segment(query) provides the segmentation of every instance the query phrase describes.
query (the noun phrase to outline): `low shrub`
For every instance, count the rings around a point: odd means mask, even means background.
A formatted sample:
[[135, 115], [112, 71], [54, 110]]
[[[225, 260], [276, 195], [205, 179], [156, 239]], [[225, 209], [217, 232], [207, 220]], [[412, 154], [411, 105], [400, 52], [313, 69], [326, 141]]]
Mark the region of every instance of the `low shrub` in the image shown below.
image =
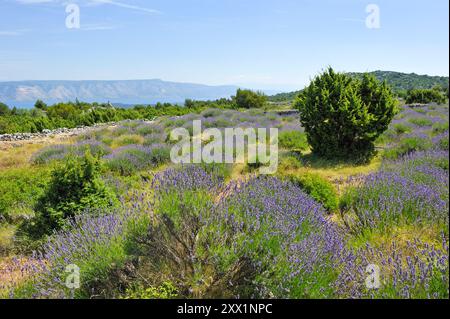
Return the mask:
[[118, 173], [123, 176], [129, 176], [134, 174], [139, 171], [152, 167], [160, 165], [169, 161], [170, 159], [170, 147], [162, 144], [153, 144], [149, 146], [133, 145], [125, 146], [114, 150], [110, 155], [103, 157], [106, 161], [106, 165], [110, 170]]
[[407, 104], [418, 103], [429, 103], [434, 102], [440, 104], [442, 104], [446, 102], [447, 98], [443, 92], [437, 89], [412, 89], [407, 92], [406, 102]]
[[59, 229], [65, 224], [66, 220], [72, 218], [78, 214], [89, 208], [99, 209], [114, 206], [117, 200], [112, 192], [108, 189], [100, 178], [100, 174], [101, 168], [99, 160], [95, 158], [87, 151], [85, 155], [81, 160], [71, 155], [65, 162], [63, 166], [58, 167], [52, 172], [52, 176], [48, 186], [44, 193], [37, 201], [35, 208], [36, 214], [31, 223], [25, 226], [25, 229], [31, 237], [40, 237], [45, 234], [49, 234], [51, 231]]
[[85, 140], [75, 144], [74, 147], [75, 151], [78, 156], [83, 156], [87, 150], [95, 157], [101, 157], [111, 153], [113, 151], [107, 145], [102, 142], [94, 140]]
[[261, 92], [255, 92], [250, 90], [238, 89], [236, 93], [236, 96], [233, 97], [233, 101], [236, 103], [237, 107], [247, 109], [258, 108], [262, 108], [265, 104], [267, 100], [267, 97]]
[[113, 158], [108, 158], [107, 162], [106, 163], [106, 167], [110, 170], [118, 173], [122, 176], [130, 176], [134, 174], [138, 171], [137, 165], [133, 163], [130, 159], [123, 155], [118, 155], [120, 156], [116, 156]]
[[299, 131], [284, 131], [279, 133], [279, 146], [290, 150], [294, 150], [303, 151], [307, 149], [308, 149], [308, 144], [306, 134]]
[[73, 152], [73, 147], [69, 145], [52, 145], [43, 148], [34, 154], [31, 158], [31, 163], [41, 165], [46, 164], [52, 161], [65, 159], [72, 150]]
[[409, 122], [415, 125], [421, 127], [430, 126], [434, 123], [429, 119], [424, 117], [419, 117], [421, 118], [411, 118], [410, 117]]
[[18, 168], [0, 172], [0, 221], [5, 220], [12, 222], [18, 218], [33, 216], [33, 209], [37, 200], [43, 193], [46, 187], [50, 177], [50, 171], [48, 168], [40, 167], [33, 167], [24, 169]]

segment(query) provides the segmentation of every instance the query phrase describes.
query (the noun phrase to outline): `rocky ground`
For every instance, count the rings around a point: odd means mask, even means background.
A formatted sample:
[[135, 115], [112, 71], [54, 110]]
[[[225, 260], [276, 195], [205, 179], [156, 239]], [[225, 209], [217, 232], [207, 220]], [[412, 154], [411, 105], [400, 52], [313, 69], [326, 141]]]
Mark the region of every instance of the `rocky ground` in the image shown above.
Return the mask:
[[66, 128], [60, 128], [52, 130], [43, 130], [42, 132], [34, 133], [20, 133], [4, 134], [0, 134], [0, 141], [9, 141], [11, 142], [16, 141], [20, 141], [36, 139], [40, 139], [57, 136], [64, 136], [68, 137], [72, 136], [79, 135], [86, 132], [100, 127], [111, 126], [117, 125], [114, 123], [103, 123], [101, 124], [96, 124], [92, 126], [79, 127], [70, 129]]
[[[9, 142], [29, 140], [38, 139], [42, 139], [54, 137], [69, 137], [79, 135], [95, 129], [106, 127], [112, 127], [116, 126], [120, 123], [126, 122], [131, 120], [126, 120], [119, 122], [114, 122], [95, 124], [91, 126], [85, 126], [74, 128], [60, 128], [52, 130], [45, 129], [41, 132], [35, 133], [20, 133], [4, 134], [0, 134], [0, 142]], [[155, 121], [143, 120], [142, 122], [147, 123], [151, 123]]]

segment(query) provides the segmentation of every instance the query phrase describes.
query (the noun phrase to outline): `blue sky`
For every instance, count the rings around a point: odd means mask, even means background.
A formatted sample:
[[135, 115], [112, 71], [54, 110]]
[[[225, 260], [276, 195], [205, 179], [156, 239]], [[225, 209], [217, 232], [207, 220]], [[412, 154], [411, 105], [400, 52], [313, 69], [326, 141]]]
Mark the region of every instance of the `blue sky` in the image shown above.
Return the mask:
[[[449, 33], [448, 0], [230, 0], [50, 0], [0, 0], [0, 81], [35, 79], [43, 80], [126, 79], [144, 79], [159, 78], [165, 80], [211, 84], [236, 84], [254, 88], [284, 90], [301, 88], [319, 71], [329, 65], [340, 71], [390, 70], [436, 75], [448, 75], [449, 63]], [[67, 14], [64, 9], [69, 2], [80, 6], [80, 29], [67, 29], [65, 23]], [[380, 29], [366, 28], [366, 6], [372, 3], [380, 8]]]

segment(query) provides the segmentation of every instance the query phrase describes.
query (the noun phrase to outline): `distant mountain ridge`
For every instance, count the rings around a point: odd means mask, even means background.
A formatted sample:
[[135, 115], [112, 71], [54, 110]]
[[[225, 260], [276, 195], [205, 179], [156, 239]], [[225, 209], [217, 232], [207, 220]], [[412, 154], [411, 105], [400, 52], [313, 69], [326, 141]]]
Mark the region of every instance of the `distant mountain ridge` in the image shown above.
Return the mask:
[[[395, 92], [399, 93], [413, 88], [420, 89], [429, 89], [435, 86], [445, 87], [449, 87], [449, 77], [441, 76], [420, 75], [413, 73], [405, 73], [390, 71], [383, 71], [377, 70], [379, 71], [367, 72], [373, 75], [380, 81], [386, 80]], [[275, 102], [289, 101], [294, 99], [302, 90], [291, 92], [275, 94], [269, 98], [270, 101]], [[364, 73], [360, 72], [349, 72], [348, 75], [361, 79]]]
[[229, 97], [236, 92], [237, 86], [212, 86], [190, 83], [183, 83], [163, 81], [158, 79], [153, 79], [149, 80], [115, 80], [107, 81], [97, 80], [75, 81], [58, 80], [52, 81], [26, 81], [0, 82], [0, 101], [11, 106], [24, 107], [29, 107], [33, 106], [36, 100], [40, 99], [49, 104], [78, 100], [86, 102], [107, 102], [124, 104], [152, 104], [158, 102], [181, 103], [186, 99], [205, 100], [210, 100], [225, 97]]
[[[49, 104], [78, 100], [86, 102], [96, 102], [101, 103], [110, 102], [117, 105], [152, 104], [159, 102], [182, 103], [185, 99], [204, 100], [212, 100], [227, 97], [234, 95], [238, 87], [230, 85], [224, 86], [212, 86], [199, 84], [171, 82], [155, 79], [147, 80], [112, 80], [108, 81], [96, 80], [74, 81], [65, 80], [43, 81], [36, 80], [26, 81], [0, 82], [0, 101], [12, 107], [32, 107], [38, 98]], [[414, 73], [410, 74], [390, 71], [375, 71], [369, 73], [374, 75], [380, 81], [386, 80], [396, 92], [405, 91], [412, 88], [430, 88], [434, 86], [449, 87], [449, 77], [439, 76], [419, 75]], [[293, 91], [269, 96], [269, 101], [276, 102], [293, 101], [300, 91]], [[353, 72], [347, 74], [355, 77], [361, 77], [363, 73]]]

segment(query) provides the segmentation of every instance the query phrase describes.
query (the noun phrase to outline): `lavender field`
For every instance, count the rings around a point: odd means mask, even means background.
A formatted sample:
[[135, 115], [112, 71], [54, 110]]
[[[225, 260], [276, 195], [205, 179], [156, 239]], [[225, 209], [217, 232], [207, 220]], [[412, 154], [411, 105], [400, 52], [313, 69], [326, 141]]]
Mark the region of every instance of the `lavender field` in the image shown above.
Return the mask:
[[[429, 104], [411, 107], [403, 106], [387, 130], [376, 141], [377, 156], [367, 163], [320, 159], [312, 155], [297, 113], [280, 111], [207, 109], [199, 113], [173, 117], [160, 117], [153, 121], [125, 121], [65, 141], [31, 150], [28, 162], [7, 166], [0, 174], [1, 203], [0, 250], [0, 297], [5, 298], [347, 298], [449, 298], [448, 232], [449, 200], [448, 105]], [[251, 164], [171, 164], [169, 132], [174, 126], [192, 129], [192, 120], [201, 120], [204, 126], [222, 129], [228, 127], [275, 127], [279, 129], [279, 166], [276, 175], [260, 175]], [[54, 210], [48, 209], [47, 222], [55, 223], [51, 230], [45, 231], [39, 221], [35, 221], [34, 212], [52, 200], [60, 205], [66, 198], [41, 199], [51, 180], [56, 178], [52, 171], [67, 161], [73, 172], [88, 150], [91, 160], [85, 160], [83, 175], [92, 176], [94, 182], [83, 185], [83, 207], [72, 204]], [[73, 266], [81, 276], [68, 286], [67, 279]], [[62, 225], [56, 215], [63, 211], [67, 218]], [[102, 195], [93, 200], [88, 196], [94, 189]], [[94, 172], [92, 160], [102, 168]], [[74, 175], [67, 174], [63, 179], [67, 183]], [[73, 196], [67, 189], [64, 197]]]

